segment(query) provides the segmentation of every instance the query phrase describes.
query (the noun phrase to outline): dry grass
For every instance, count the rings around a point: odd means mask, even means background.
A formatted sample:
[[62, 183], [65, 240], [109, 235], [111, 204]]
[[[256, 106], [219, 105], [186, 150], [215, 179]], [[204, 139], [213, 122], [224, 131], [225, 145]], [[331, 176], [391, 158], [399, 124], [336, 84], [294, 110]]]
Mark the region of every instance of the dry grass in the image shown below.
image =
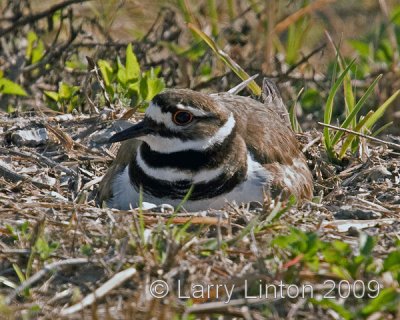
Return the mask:
[[[181, 7], [174, 2], [154, 1], [97, 1], [67, 6], [59, 23], [51, 28], [48, 19], [32, 20], [1, 34], [20, 19], [6, 19], [21, 14], [31, 18], [59, 1], [1, 1], [0, 9], [7, 8], [4, 20], [0, 20], [0, 65], [6, 76], [27, 89], [28, 97], [0, 95], [0, 110], [12, 109], [0, 115], [0, 319], [196, 319], [399, 319], [399, 258], [400, 170], [400, 153], [385, 144], [360, 138], [360, 149], [336, 165], [328, 161], [320, 132], [314, 129], [324, 110], [299, 110], [299, 121], [306, 132], [297, 135], [314, 176], [315, 185], [314, 200], [298, 209], [275, 199], [244, 207], [231, 204], [220, 210], [173, 214], [168, 206], [151, 211], [120, 211], [96, 206], [97, 186], [112, 160], [118, 146], [103, 144], [116, 128], [115, 120], [121, 118], [137, 121], [141, 113], [125, 110], [120, 98], [109, 101], [103, 96], [100, 77], [88, 71], [85, 56], [111, 61], [123, 56], [127, 43], [133, 39], [135, 52], [144, 70], [159, 66], [167, 87], [190, 87], [197, 90], [226, 91], [240, 81], [211, 52], [194, 40], [183, 21], [185, 3], [189, 9], [188, 16], [204, 30], [211, 28], [209, 11], [213, 1], [181, 1]], [[325, 27], [335, 40], [354, 37], [362, 30], [368, 33], [385, 20], [377, 2], [365, 0], [361, 9], [358, 1], [330, 4], [326, 1], [315, 1], [306, 9], [300, 9], [298, 3], [280, 1], [268, 28], [283, 28], [272, 32], [271, 38], [259, 37], [272, 15], [256, 1], [233, 1], [236, 15], [232, 20], [228, 13], [228, 1], [220, 6], [218, 44], [250, 74], [264, 73], [278, 81], [286, 101], [293, 103], [302, 87], [318, 90], [324, 100], [331, 85], [327, 70], [333, 54], [323, 49], [320, 30]], [[353, 83], [361, 91], [370, 84], [376, 72], [384, 72], [383, 81], [376, 88], [375, 103], [383, 102], [398, 86], [398, 68], [373, 64], [369, 74]], [[311, 30], [300, 49], [295, 64], [285, 63], [287, 31], [301, 11], [307, 13]], [[58, 91], [60, 81], [80, 87], [74, 114], [63, 114], [69, 105], [57, 104], [44, 97], [44, 90]], [[339, 283], [343, 280], [353, 284], [357, 279], [366, 284], [380, 282], [382, 295], [376, 300], [364, 295], [340, 298]], [[45, 57], [33, 65], [22, 57], [28, 32], [34, 30], [45, 43]], [[275, 297], [250, 298], [265, 284], [278, 286], [282, 283], [287, 286]], [[23, 130], [45, 133], [39, 145], [25, 145], [17, 135]], [[154, 298], [148, 289], [155, 280], [163, 280], [169, 285], [169, 293], [162, 299]], [[286, 290], [288, 285], [310, 286], [316, 300], [310, 299], [310, 291], [303, 297], [289, 298]], [[319, 301], [333, 283], [336, 287], [332, 302]], [[194, 285], [211, 286], [203, 297], [194, 293]], [[393, 146], [400, 143], [399, 136], [384, 136]], [[342, 48], [344, 55], [355, 53], [344, 40]], [[344, 107], [335, 105], [335, 116], [340, 117]], [[396, 121], [394, 108], [387, 119]], [[71, 61], [78, 64], [75, 68], [66, 65]], [[173, 11], [164, 8], [158, 15], [161, 3]], [[223, 290], [233, 288], [232, 294]], [[395, 1], [387, 1], [392, 8]]]
[[[276, 318], [284, 318], [289, 314], [294, 318], [316, 319], [327, 315], [323, 310], [302, 299], [243, 299], [245, 280], [251, 282], [254, 288], [260, 280], [270, 284], [283, 282], [300, 286], [309, 283], [317, 291], [325, 290], [322, 284], [328, 279], [340, 280], [323, 258], [318, 270], [312, 270], [299, 256], [295, 259], [271, 243], [274, 238], [288, 233], [291, 227], [314, 232], [324, 241], [342, 240], [358, 250], [360, 233], [375, 236], [377, 241], [373, 255], [378, 264], [395, 245], [398, 235], [400, 204], [398, 183], [400, 163], [399, 155], [381, 145], [373, 146], [365, 144], [368, 149], [368, 161], [362, 162], [356, 158], [349, 158], [346, 167], [335, 167], [324, 160], [324, 150], [317, 138], [321, 133], [311, 132], [299, 137], [305, 145], [309, 141], [306, 152], [315, 177], [315, 193], [323, 196], [319, 203], [309, 203], [300, 208], [290, 208], [279, 220], [259, 226], [271, 213], [271, 207], [239, 208], [231, 205], [223, 210], [204, 213], [182, 213], [172, 216], [170, 212], [146, 212], [141, 216], [137, 210], [125, 211], [97, 208], [94, 201], [97, 184], [112, 156], [92, 146], [94, 135], [81, 136], [80, 145], [70, 148], [50, 132], [50, 139], [45, 146], [34, 148], [11, 146], [0, 148], [0, 165], [23, 177], [23, 181], [12, 182], [2, 177], [0, 181], [1, 243], [1, 275], [2, 315], [11, 318], [24, 314], [42, 318], [57, 318], [69, 305], [73, 305], [127, 268], [136, 269], [125, 281], [119, 282], [80, 311], [68, 314], [68, 318], [165, 318], [177, 314], [220, 314], [258, 319], [267, 314]], [[210, 299], [195, 297], [190, 303], [184, 298], [179, 299], [178, 279], [184, 292], [189, 292], [192, 284], [236, 285], [230, 304], [223, 304], [228, 297], [214, 288], [210, 291]], [[108, 123], [97, 118], [78, 118], [62, 121], [48, 118], [47, 124], [62, 130], [65, 135], [74, 136], [87, 130], [89, 124]], [[149, 286], [153, 281], [163, 279], [170, 285], [170, 293], [164, 299], [155, 299], [149, 293]], [[30, 128], [38, 125], [34, 118], [23, 122], [19, 117], [18, 122], [8, 119], [2, 119], [8, 125], [7, 136], [20, 127]], [[14, 271], [16, 264], [29, 278], [21, 282]], [[50, 158], [58, 164], [51, 166], [38, 157]], [[359, 277], [364, 281], [371, 280], [367, 273]], [[32, 181], [38, 181], [47, 187], [38, 187]]]

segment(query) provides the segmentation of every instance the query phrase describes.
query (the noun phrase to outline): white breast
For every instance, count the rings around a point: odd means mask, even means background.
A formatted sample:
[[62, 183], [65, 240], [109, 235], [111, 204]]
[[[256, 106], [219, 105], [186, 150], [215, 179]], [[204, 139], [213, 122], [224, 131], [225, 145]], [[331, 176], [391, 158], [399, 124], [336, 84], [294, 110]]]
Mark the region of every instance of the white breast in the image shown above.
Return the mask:
[[[254, 160], [250, 154], [247, 155], [247, 167], [246, 180], [241, 183], [228, 193], [212, 198], [193, 201], [188, 201], [182, 205], [188, 211], [197, 211], [211, 209], [220, 209], [228, 202], [230, 203], [235, 201], [237, 204], [246, 203], [252, 201], [256, 201], [263, 202], [264, 190], [268, 190], [271, 179], [271, 174], [264, 167]], [[128, 165], [114, 180], [112, 185], [113, 197], [107, 204], [110, 207], [125, 210], [138, 207], [139, 203], [139, 191], [131, 184]], [[156, 198], [149, 194], [143, 193], [143, 201], [153, 203], [157, 205], [164, 204], [169, 204], [176, 207], [182, 200], [163, 198]]]

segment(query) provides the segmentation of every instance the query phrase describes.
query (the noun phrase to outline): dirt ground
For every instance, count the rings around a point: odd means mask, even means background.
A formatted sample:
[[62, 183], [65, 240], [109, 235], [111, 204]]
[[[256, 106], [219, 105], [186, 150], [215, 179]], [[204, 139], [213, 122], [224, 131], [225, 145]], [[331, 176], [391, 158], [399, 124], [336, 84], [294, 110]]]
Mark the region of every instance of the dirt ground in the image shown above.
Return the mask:
[[[374, 259], [379, 260], [394, 248], [399, 235], [400, 198], [399, 194], [400, 166], [400, 154], [380, 144], [364, 143], [367, 162], [354, 157], [347, 159], [344, 166], [334, 166], [326, 160], [320, 132], [312, 131], [299, 135], [315, 179], [315, 200], [299, 208], [291, 208], [279, 219], [255, 235], [243, 233], [257, 218], [270, 214], [271, 210], [254, 204], [252, 208], [239, 208], [233, 205], [224, 210], [195, 213], [179, 213], [173, 216], [168, 208], [159, 208], [154, 212], [145, 212], [142, 222], [137, 210], [125, 211], [98, 208], [95, 202], [96, 188], [108, 165], [112, 160], [116, 147], [97, 143], [112, 134], [114, 121], [105, 116], [5, 117], [1, 119], [3, 145], [0, 150], [1, 278], [11, 282], [0, 291], [6, 304], [2, 306], [3, 314], [39, 314], [46, 318], [58, 316], [70, 304], [90, 294], [115, 274], [135, 264], [134, 274], [131, 279], [108, 289], [105, 299], [100, 299], [83, 310], [68, 316], [72, 318], [91, 317], [110, 318], [161, 318], [173, 314], [219, 312], [230, 316], [245, 314], [241, 305], [248, 305], [247, 312], [255, 319], [262, 318], [261, 306], [266, 303], [273, 317], [280, 317], [316, 319], [324, 315], [325, 311], [316, 309], [311, 312], [305, 299], [288, 299], [260, 300], [255, 304], [241, 303], [244, 280], [260, 278], [272, 282], [282, 281], [287, 260], [278, 264], [283, 274], [268, 272], [268, 260], [259, 259], [273, 254], [268, 245], [275, 236], [287, 233], [290, 227], [316, 232], [323, 241], [343, 240], [358, 251], [361, 232], [375, 237]], [[232, 305], [220, 302], [208, 302], [210, 309], [201, 310], [202, 304], [186, 305], [178, 295], [178, 288], [164, 299], [149, 299], [149, 284], [156, 279], [166, 279], [173, 287], [179, 279], [188, 291], [191, 283], [237, 284]], [[311, 283], [320, 290], [325, 280], [338, 278], [322, 265], [316, 272], [303, 267], [294, 283], [300, 284]], [[47, 134], [47, 141], [42, 145], [31, 147], [18, 145], [18, 131], [43, 129]], [[14, 270], [15, 265], [22, 267], [31, 264], [30, 278], [20, 284]], [[177, 226], [191, 222], [188, 233], [182, 230], [182, 238], [176, 237]], [[163, 258], [157, 257], [156, 242], [164, 243]], [[34, 245], [40, 237], [46, 241], [46, 249]], [[144, 222], [144, 233], [147, 240], [140, 239], [140, 225]], [[51, 257], [57, 267], [46, 261]], [[230, 243], [223, 248], [218, 243]], [[193, 299], [198, 303], [208, 299]], [[34, 308], [36, 304], [40, 306], [40, 312]], [[48, 248], [56, 244], [54, 251]]]

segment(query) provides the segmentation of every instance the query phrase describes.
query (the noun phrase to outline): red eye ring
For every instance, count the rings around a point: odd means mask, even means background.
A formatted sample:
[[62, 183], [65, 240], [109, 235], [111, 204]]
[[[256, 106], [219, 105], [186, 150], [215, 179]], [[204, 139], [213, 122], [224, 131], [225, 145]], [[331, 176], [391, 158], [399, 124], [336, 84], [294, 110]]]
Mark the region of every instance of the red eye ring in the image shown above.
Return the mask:
[[186, 111], [178, 110], [180, 111], [175, 112], [173, 115], [172, 119], [175, 124], [181, 126], [189, 124], [193, 120], [193, 116], [190, 112]]

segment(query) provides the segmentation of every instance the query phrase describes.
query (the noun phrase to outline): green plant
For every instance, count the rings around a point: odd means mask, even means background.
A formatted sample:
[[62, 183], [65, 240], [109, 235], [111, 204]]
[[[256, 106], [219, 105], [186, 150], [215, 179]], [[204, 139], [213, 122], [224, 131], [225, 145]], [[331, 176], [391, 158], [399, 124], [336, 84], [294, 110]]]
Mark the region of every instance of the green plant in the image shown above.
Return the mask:
[[272, 242], [273, 245], [279, 248], [288, 250], [291, 259], [292, 258], [301, 257], [302, 261], [313, 270], [317, 270], [319, 266], [319, 257], [317, 253], [319, 251], [323, 248], [324, 244], [318, 237], [315, 233], [309, 232], [304, 232], [295, 228], [290, 228], [290, 232], [288, 235], [284, 235], [276, 237]]
[[370, 32], [361, 38], [348, 40], [348, 42], [358, 54], [360, 61], [356, 75], [359, 78], [364, 78], [375, 71], [377, 68], [384, 71], [396, 68], [395, 64], [398, 63], [400, 44], [400, 5], [398, 5], [393, 7], [392, 11], [389, 14], [388, 18]]
[[13, 95], [22, 96], [27, 96], [26, 92], [21, 86], [14, 82], [4, 77], [4, 73], [1, 69], [0, 72], [0, 95], [3, 94]]
[[27, 35], [27, 45], [26, 49], [25, 56], [26, 59], [29, 64], [34, 64], [38, 62], [44, 57], [45, 51], [45, 47], [43, 42], [34, 31], [29, 31]]
[[[250, 78], [250, 77], [231, 57], [218, 47], [217, 43], [201, 30], [196, 26], [190, 23], [189, 22], [188, 27], [195, 33], [210, 47], [220, 60], [224, 62], [238, 77], [244, 81]], [[262, 92], [261, 88], [257, 84], [253, 79], [248, 85], [249, 89], [257, 96], [260, 96]]]
[[[346, 65], [342, 57], [338, 54], [337, 61], [341, 71], [337, 79], [333, 78], [333, 83], [328, 96], [324, 111], [324, 124], [332, 124], [332, 116], [334, 104], [334, 100], [341, 85], [343, 84], [345, 105], [345, 119], [339, 126], [344, 129], [350, 129], [357, 132], [371, 133], [376, 122], [381, 118], [388, 107], [397, 97], [400, 93], [400, 90], [398, 90], [373, 112], [363, 116], [357, 116], [375, 87], [382, 76], [380, 75], [375, 79], [362, 96], [356, 103], [354, 90], [351, 86], [350, 72], [355, 60]], [[332, 132], [332, 129], [325, 127], [323, 133], [324, 139], [324, 143], [328, 156], [333, 161], [341, 160], [347, 151], [355, 152], [358, 148], [360, 140], [353, 135], [349, 135], [341, 147], [338, 155], [335, 149], [337, 148], [340, 140], [344, 135], [343, 131]]]
[[68, 112], [69, 114], [73, 110], [78, 108], [83, 102], [83, 98], [80, 94], [80, 87], [76, 86], [70, 85], [64, 82], [60, 82], [59, 85], [58, 91], [44, 91], [44, 93], [53, 103], [49, 105], [55, 110], [59, 110], [63, 112]]
[[[301, 58], [300, 53], [306, 38], [311, 27], [311, 20], [309, 16], [305, 15], [298, 20], [291, 24], [288, 29], [288, 33], [286, 43], [286, 62], [290, 65], [294, 64]], [[308, 2], [304, 1], [303, 7]]]
[[24, 221], [23, 223], [14, 227], [6, 223], [6, 227], [11, 237], [14, 242], [24, 242], [28, 241], [30, 237], [30, 233], [29, 232], [30, 230], [28, 221]]
[[112, 103], [116, 101], [120, 101], [124, 107], [136, 107], [140, 104], [146, 106], [153, 97], [165, 88], [164, 80], [158, 76], [161, 68], [152, 68], [148, 71], [142, 72], [136, 56], [133, 51], [131, 43], [126, 47], [126, 53], [125, 64], [122, 63], [118, 56], [114, 65], [105, 60], [99, 60], [98, 64], [106, 91]]
[[59, 244], [60, 243], [49, 240], [44, 236], [40, 236], [37, 240], [34, 247], [36, 254], [39, 256], [40, 260], [44, 261], [48, 260], [53, 253], [59, 248]]

